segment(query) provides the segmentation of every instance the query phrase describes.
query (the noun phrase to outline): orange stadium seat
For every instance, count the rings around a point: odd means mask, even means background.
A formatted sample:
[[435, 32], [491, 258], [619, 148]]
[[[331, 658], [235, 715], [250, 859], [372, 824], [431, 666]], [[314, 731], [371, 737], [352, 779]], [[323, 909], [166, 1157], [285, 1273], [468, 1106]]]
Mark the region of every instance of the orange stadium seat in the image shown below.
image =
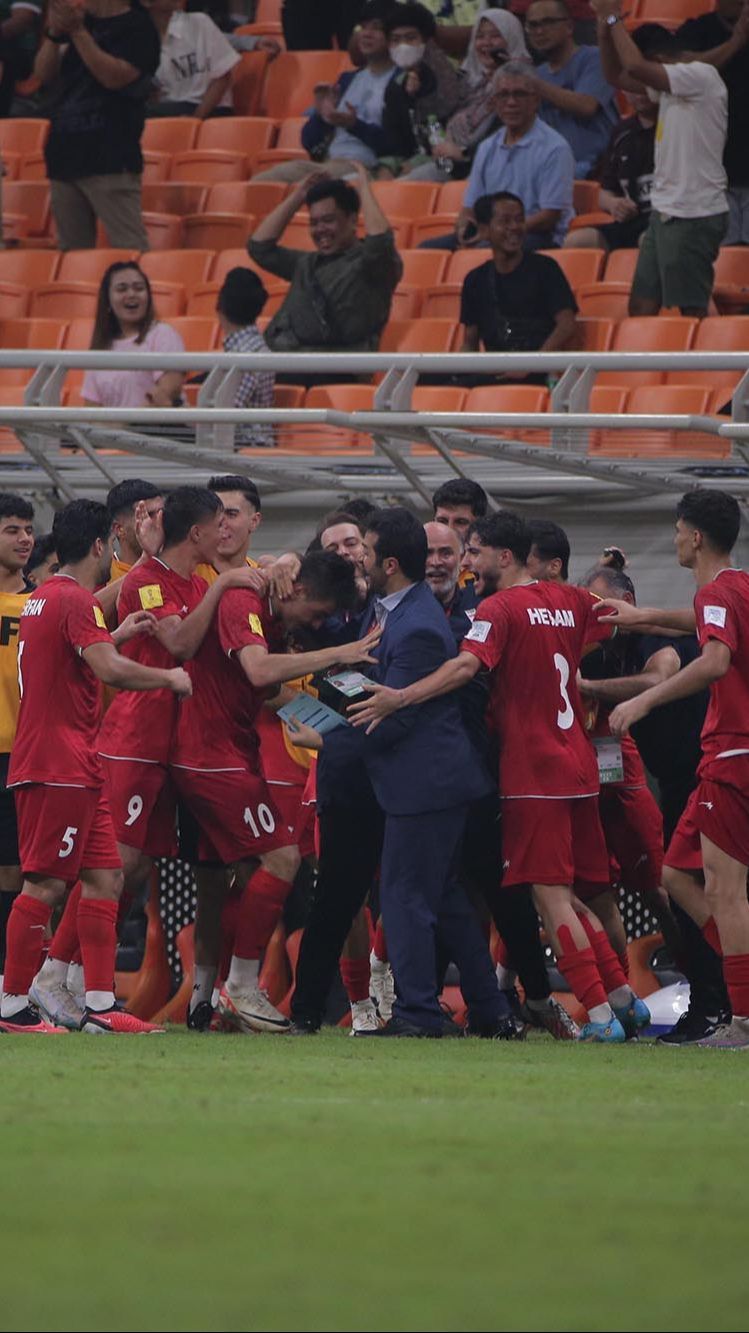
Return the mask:
[[117, 262], [131, 261], [138, 262], [138, 251], [117, 248], [91, 250], [73, 250], [62, 254], [56, 276], [61, 282], [78, 283], [99, 283], [110, 265]]
[[150, 250], [167, 250], [178, 249], [184, 242], [184, 232], [182, 215], [155, 211], [143, 211], [142, 216], [144, 225], [148, 239]]
[[[668, 456], [703, 456], [721, 458], [730, 453], [730, 441], [697, 432], [681, 432], [665, 429], [647, 430], [598, 431], [593, 451], [619, 457]], [[711, 394], [709, 388], [654, 384], [636, 386], [629, 393], [626, 410], [628, 417], [639, 414], [668, 414], [707, 415]]]
[[142, 206], [145, 211], [170, 214], [185, 215], [202, 211], [205, 209], [210, 188], [199, 183], [191, 182], [165, 181], [145, 183], [142, 187]]
[[278, 120], [288, 116], [302, 116], [312, 104], [314, 86], [319, 83], [335, 83], [343, 69], [351, 68], [348, 53], [340, 51], [284, 51], [268, 65], [260, 104], [260, 113]]
[[675, 29], [688, 19], [697, 17], [716, 8], [715, 0], [636, 0], [633, 17], [642, 22], [656, 22]]
[[[704, 352], [735, 351], [746, 352], [749, 347], [749, 316], [734, 316], [724, 315], [715, 317], [708, 316], [700, 322], [693, 345], [691, 350]], [[711, 411], [719, 410], [732, 395], [741, 377], [741, 372], [713, 370], [709, 371], [690, 370], [686, 369], [666, 372], [666, 385], [694, 385], [711, 390]]]
[[630, 289], [630, 283], [604, 281], [580, 285], [575, 292], [580, 314], [585, 317], [599, 317], [612, 319], [616, 321], [626, 318], [628, 314]]
[[233, 117], [219, 117], [205, 120], [201, 124], [196, 147], [199, 151], [212, 150], [231, 151], [246, 157], [252, 165], [256, 159], [258, 154], [273, 145], [276, 129], [274, 121], [268, 118], [237, 116]]
[[412, 249], [405, 249], [399, 252], [404, 271], [401, 282], [406, 285], [424, 288], [435, 286], [444, 278], [450, 254], [445, 251]]
[[67, 323], [64, 336], [63, 346], [65, 350], [85, 350], [90, 348], [94, 322], [92, 317], [79, 317], [73, 318]]
[[182, 284], [187, 293], [200, 283], [207, 281], [214, 258], [214, 251], [192, 249], [188, 250], [170, 250], [147, 252], [141, 257], [141, 267], [150, 279]]
[[32, 288], [40, 284], [50, 282], [57, 272], [61, 256], [59, 251], [53, 250], [22, 249], [0, 250], [0, 281]]
[[[614, 415], [624, 414], [630, 390], [621, 386], [613, 385], [594, 385], [591, 391], [587, 410], [591, 413]], [[590, 452], [600, 452], [602, 440], [604, 432], [597, 430], [591, 430], [589, 434], [588, 448]]]
[[142, 178], [144, 183], [150, 183], [168, 180], [172, 165], [172, 157], [171, 153], [152, 151], [143, 151], [143, 173]]
[[555, 260], [562, 269], [571, 287], [575, 291], [582, 285], [596, 282], [601, 278], [605, 259], [604, 250], [590, 249], [560, 249], [537, 252]]
[[391, 301], [390, 318], [397, 320], [409, 320], [418, 318], [422, 311], [422, 301], [423, 293], [419, 288], [401, 284], [396, 288]]
[[257, 0], [254, 12], [254, 19], [255, 23], [281, 22], [281, 13], [283, 0]]
[[[617, 327], [611, 351], [647, 353], [689, 351], [698, 328], [698, 320], [677, 316], [663, 316], [659, 318], [637, 317], [623, 319]], [[597, 384], [618, 384], [633, 390], [639, 386], [664, 384], [666, 372], [656, 371], [609, 371], [597, 375]]]
[[[11, 349], [29, 348], [38, 349], [56, 349], [62, 347], [67, 325], [62, 319], [1, 319], [0, 324], [0, 348]], [[32, 372], [29, 368], [18, 367], [0, 369], [0, 385], [25, 384], [31, 376]]]
[[0, 278], [0, 301], [4, 318], [25, 318], [28, 314], [31, 295], [31, 290], [28, 286], [7, 282]]
[[447, 282], [440, 285], [428, 288], [423, 293], [422, 312], [423, 316], [448, 318], [458, 321], [460, 317], [460, 311], [462, 287], [461, 283]]
[[266, 169], [280, 162], [291, 160], [308, 160], [308, 156], [301, 144], [301, 132], [306, 119], [304, 116], [284, 117], [279, 129], [275, 145], [258, 153], [254, 163], [254, 171], [258, 172]]
[[214, 350], [219, 344], [219, 327], [215, 318], [204, 316], [195, 316], [187, 315], [170, 319], [169, 324], [181, 335], [187, 351], [201, 352]]
[[274, 406], [290, 409], [302, 408], [305, 404], [305, 398], [307, 391], [304, 386], [288, 384], [276, 384], [274, 388]]
[[207, 200], [199, 206], [185, 211], [191, 213], [205, 212], [216, 213], [248, 213], [262, 219], [284, 199], [288, 186], [283, 182], [250, 181], [243, 182], [236, 181], [216, 183], [210, 186], [207, 192]]
[[239, 116], [255, 116], [259, 110], [266, 70], [269, 62], [268, 55], [265, 51], [242, 52], [239, 63], [233, 67], [231, 89], [234, 109]]
[[466, 180], [460, 181], [450, 181], [442, 184], [439, 188], [438, 200], [434, 213], [456, 215], [461, 209], [467, 184]]
[[155, 306], [159, 318], [168, 318], [186, 313], [187, 299], [185, 289], [181, 284], [156, 280], [150, 283]]
[[449, 283], [462, 285], [464, 279], [468, 272], [488, 261], [491, 256], [490, 250], [483, 248], [476, 249], [470, 248], [456, 251], [449, 256], [445, 277], [445, 280]]
[[244, 180], [249, 177], [250, 169], [247, 157], [243, 154], [215, 149], [196, 149], [191, 151], [178, 153], [172, 156], [170, 178], [175, 181], [186, 180], [208, 184], [223, 180]]
[[242, 213], [205, 212], [186, 216], [183, 221], [184, 241], [186, 247], [220, 250], [241, 246], [254, 231], [256, 220], [253, 215]]
[[212, 282], [194, 286], [187, 300], [187, 315], [206, 316], [215, 314], [217, 297], [220, 289], [220, 282]]
[[[7, 214], [24, 213], [28, 220], [28, 235], [32, 238], [41, 238], [49, 235], [51, 216], [49, 184], [45, 181], [29, 181], [20, 180], [4, 182], [2, 192], [3, 211]], [[6, 123], [0, 120], [0, 125]]]
[[[479, 386], [468, 391], [464, 408], [465, 412], [520, 413], [546, 412], [549, 407], [549, 392], [546, 387], [523, 384]], [[508, 437], [520, 439], [528, 443], [543, 445], [549, 445], [549, 432], [545, 430], [512, 427], [502, 430]], [[487, 431], [497, 434], [497, 428], [487, 427]]]
[[[0, 385], [0, 406], [7, 407], [24, 407], [25, 386], [16, 384]], [[0, 426], [0, 454], [15, 453], [21, 453], [25, 450], [10, 426]]]
[[309, 227], [309, 216], [306, 211], [302, 211], [292, 218], [282, 234], [280, 245], [292, 249], [310, 251], [315, 249]]
[[277, 40], [283, 49], [285, 49], [285, 42], [282, 25], [279, 21], [272, 21], [268, 22], [256, 22], [244, 24], [234, 30], [234, 36], [272, 36]]
[[[221, 284], [229, 271], [236, 267], [244, 267], [251, 268], [261, 276], [266, 284], [270, 280], [271, 276], [251, 259], [246, 248], [230, 248], [217, 253], [208, 276], [211, 282]], [[274, 282], [280, 280], [273, 277]]]
[[[446, 214], [442, 213], [436, 213], [431, 216], [415, 222], [412, 227], [412, 233], [411, 244], [413, 248], [417, 248], [425, 241], [453, 234], [457, 213]], [[487, 249], [483, 251], [485, 259], [489, 257], [490, 251]], [[459, 253], [472, 253], [467, 251]]]
[[50, 121], [45, 118], [8, 118], [0, 120], [0, 156], [4, 157], [8, 154], [16, 154], [20, 157], [42, 153], [48, 137]]
[[40, 152], [21, 155], [16, 178], [22, 180], [47, 180], [46, 160], [44, 154]]
[[141, 141], [142, 150], [174, 154], [191, 150], [196, 146], [199, 131], [202, 123], [197, 117], [187, 116], [161, 117], [147, 117]]
[[606, 282], [617, 282], [631, 284], [635, 270], [639, 253], [638, 248], [622, 248], [614, 251], [609, 255], [605, 266], [604, 277]]
[[455, 386], [417, 386], [412, 390], [411, 405], [414, 410], [420, 412], [459, 412], [464, 410], [468, 394], [466, 389]]
[[439, 186], [425, 182], [414, 182], [410, 183], [406, 180], [395, 180], [391, 181], [375, 181], [372, 188], [381, 208], [388, 218], [399, 217], [417, 220], [434, 212]]
[[597, 211], [599, 203], [600, 184], [596, 181], [584, 180], [575, 180], [573, 184], [573, 206], [576, 214], [582, 214]]
[[744, 312], [749, 306], [749, 248], [738, 246], [727, 246], [720, 249], [715, 267], [715, 282], [713, 297], [718, 310], [722, 313]]
[[[288, 427], [282, 430], [279, 443], [284, 447], [306, 452], [323, 453], [367, 449], [371, 446], [370, 437], [363, 433], [336, 427], [314, 426], [301, 429], [297, 427]], [[329, 408], [345, 412], [366, 411], [373, 410], [375, 386], [366, 384], [334, 384], [310, 388], [306, 394], [304, 406], [310, 408]]]
[[30, 303], [30, 315], [35, 318], [51, 318], [68, 320], [80, 316], [94, 316], [98, 298], [99, 282], [78, 282], [57, 280], [52, 283], [38, 286], [32, 293]]
[[459, 336], [459, 326], [455, 321], [448, 319], [423, 318], [415, 320], [400, 321], [392, 320], [385, 325], [381, 335], [379, 350], [383, 352], [423, 352], [444, 353], [452, 351]]
[[581, 349], [585, 351], [605, 352], [611, 349], [616, 327], [616, 323], [613, 319], [601, 318], [578, 317], [576, 323]]

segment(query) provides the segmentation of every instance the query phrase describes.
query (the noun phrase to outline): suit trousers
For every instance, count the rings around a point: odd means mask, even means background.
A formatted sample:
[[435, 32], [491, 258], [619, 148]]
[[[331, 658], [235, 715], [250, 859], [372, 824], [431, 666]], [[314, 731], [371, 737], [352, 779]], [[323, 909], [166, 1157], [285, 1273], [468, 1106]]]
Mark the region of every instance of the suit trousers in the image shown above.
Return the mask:
[[302, 940], [291, 1007], [292, 1019], [320, 1025], [343, 946], [355, 916], [365, 901], [373, 883], [380, 860], [384, 821], [378, 806], [373, 802], [361, 807], [332, 805], [319, 813], [320, 853], [317, 885]]
[[380, 880], [380, 904], [397, 994], [393, 1015], [426, 1030], [441, 1031], [444, 1021], [437, 994], [437, 949], [442, 949], [458, 966], [462, 991], [473, 1025], [490, 1027], [505, 1013], [486, 941], [474, 911], [458, 882], [457, 872], [467, 813], [467, 805], [441, 811], [410, 815], [386, 816]]

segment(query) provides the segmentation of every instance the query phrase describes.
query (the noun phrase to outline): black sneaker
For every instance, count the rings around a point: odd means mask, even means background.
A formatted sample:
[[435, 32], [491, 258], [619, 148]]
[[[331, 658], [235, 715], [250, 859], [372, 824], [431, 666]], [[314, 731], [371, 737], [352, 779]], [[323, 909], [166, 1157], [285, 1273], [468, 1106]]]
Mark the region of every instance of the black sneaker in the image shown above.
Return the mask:
[[292, 1020], [291, 1025], [287, 1030], [287, 1035], [292, 1036], [306, 1036], [315, 1035], [319, 1032], [320, 1024], [311, 1019], [298, 1018]]
[[201, 1001], [193, 1011], [188, 1011], [186, 1023], [188, 1030], [204, 1033], [210, 1031], [215, 1011], [209, 1001]]
[[67, 1028], [53, 1025], [42, 1018], [37, 1008], [32, 1004], [27, 1004], [25, 1008], [15, 1014], [9, 1019], [0, 1019], [0, 1032], [15, 1034], [27, 1034], [58, 1035], [69, 1032]]
[[498, 1019], [491, 1025], [477, 1025], [469, 1021], [465, 1027], [464, 1035], [470, 1037], [478, 1037], [484, 1039], [508, 1041], [521, 1041], [525, 1039], [527, 1029], [522, 1020], [512, 1015]]
[[688, 1009], [669, 1032], [659, 1036], [657, 1040], [657, 1044], [672, 1046], [695, 1044], [704, 1038], [712, 1035], [718, 1027], [730, 1021], [730, 1016], [726, 1011], [722, 1011], [715, 1015], [707, 1015], [699, 1010], [693, 1009]]

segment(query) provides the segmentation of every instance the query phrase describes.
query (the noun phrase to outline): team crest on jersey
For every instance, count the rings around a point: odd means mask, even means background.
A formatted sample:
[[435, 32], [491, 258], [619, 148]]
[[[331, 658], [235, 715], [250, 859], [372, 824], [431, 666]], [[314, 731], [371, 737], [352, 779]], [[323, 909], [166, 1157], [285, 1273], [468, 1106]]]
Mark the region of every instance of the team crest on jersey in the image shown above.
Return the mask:
[[466, 637], [468, 640], [477, 641], [482, 643], [486, 641], [492, 628], [492, 622], [482, 620], [480, 621], [474, 620], [471, 628]]
[[248, 619], [249, 626], [252, 632], [260, 637], [265, 637], [261, 620], [259, 616], [255, 613], [250, 613]]
[[706, 605], [703, 609], [703, 623], [707, 625], [711, 624], [724, 629], [726, 623], [726, 609], [722, 607], [710, 605]]
[[139, 597], [141, 606], [143, 610], [151, 610], [164, 605], [162, 591], [159, 585], [144, 585], [139, 590]]
[[105, 618], [102, 609], [98, 606], [94, 605], [93, 609], [94, 619], [97, 626], [102, 629], [107, 629]]

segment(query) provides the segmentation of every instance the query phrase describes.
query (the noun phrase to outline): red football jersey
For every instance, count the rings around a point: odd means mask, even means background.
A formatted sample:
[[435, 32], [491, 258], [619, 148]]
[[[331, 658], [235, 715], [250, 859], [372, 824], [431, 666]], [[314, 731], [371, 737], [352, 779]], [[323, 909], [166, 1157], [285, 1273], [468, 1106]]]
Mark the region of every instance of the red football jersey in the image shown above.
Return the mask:
[[259, 744], [254, 722], [264, 699], [264, 691], [253, 688], [235, 655], [244, 647], [255, 644], [267, 648], [267, 626], [270, 618], [267, 601], [250, 589], [235, 588], [227, 591], [220, 601], [213, 621], [196, 656], [187, 664], [193, 683], [193, 697], [183, 700], [179, 710], [172, 762], [179, 766], [204, 770], [240, 767], [248, 763], [254, 771], [259, 771]]
[[48, 580], [27, 600], [20, 617], [18, 664], [21, 698], [18, 726], [9, 768], [8, 784], [31, 783], [51, 783], [98, 787], [104, 782], [96, 750], [101, 713], [100, 683], [82, 656], [83, 650], [96, 643], [113, 643], [101, 609], [91, 592], [83, 588], [69, 575], [57, 575]]
[[[116, 758], [131, 758], [166, 764], [170, 755], [179, 704], [175, 694], [167, 689], [147, 692], [122, 691], [115, 697], [102, 724], [98, 746], [99, 753]], [[206, 581], [196, 576], [186, 579], [172, 570], [156, 556], [132, 569], [125, 578], [118, 602], [118, 615], [120, 622], [131, 612], [147, 609], [160, 619], [176, 615], [183, 619], [196, 608], [207, 590]], [[168, 651], [153, 637], [137, 636], [122, 647], [124, 655], [145, 665], [170, 670], [179, 665]]]
[[595, 614], [596, 600], [583, 588], [546, 582], [535, 582], [500, 591], [479, 604], [471, 630], [460, 649], [471, 652], [493, 672], [490, 709], [500, 745], [500, 792], [503, 797], [570, 797], [597, 795], [599, 786], [596, 756], [584, 729], [584, 714], [575, 679], [585, 645], [610, 637], [611, 626], [600, 623]]
[[712, 638], [724, 643], [731, 651], [731, 663], [727, 674], [710, 686], [710, 700], [702, 732], [703, 757], [699, 772], [703, 776], [737, 786], [746, 786], [749, 766], [749, 574], [727, 567], [697, 592], [694, 602], [699, 643], [702, 648]]

